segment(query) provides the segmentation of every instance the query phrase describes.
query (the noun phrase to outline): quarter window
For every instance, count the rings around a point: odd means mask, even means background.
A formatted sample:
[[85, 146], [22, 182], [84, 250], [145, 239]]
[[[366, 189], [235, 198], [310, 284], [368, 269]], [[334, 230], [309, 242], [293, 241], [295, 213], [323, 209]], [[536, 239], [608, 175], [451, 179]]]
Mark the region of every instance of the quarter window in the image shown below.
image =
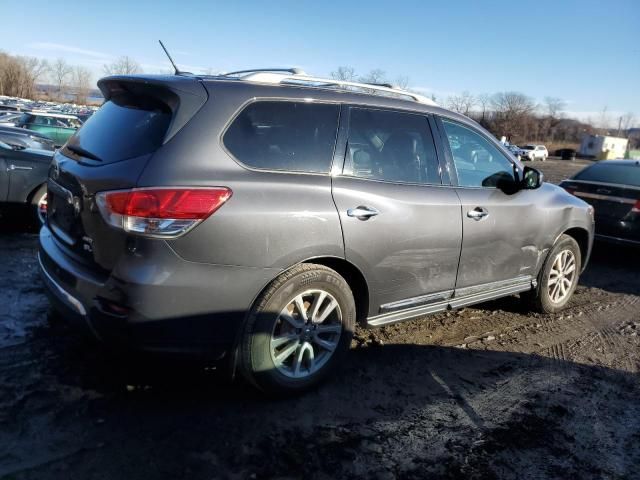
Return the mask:
[[253, 103], [246, 107], [233, 122], [225, 134], [223, 140], [225, 146], [236, 159], [249, 167], [261, 169], [306, 172], [328, 173], [330, 169], [337, 130], [339, 105], [280, 101], [262, 101]]
[[427, 118], [423, 115], [367, 109], [351, 108], [348, 144], [346, 154], [344, 174], [358, 177], [395, 182], [427, 184], [441, 184], [436, 152]]
[[468, 128], [453, 122], [443, 120], [444, 127], [453, 156], [458, 178], [458, 185], [469, 187], [496, 187], [515, 182], [512, 163], [499, 150], [480, 134]]

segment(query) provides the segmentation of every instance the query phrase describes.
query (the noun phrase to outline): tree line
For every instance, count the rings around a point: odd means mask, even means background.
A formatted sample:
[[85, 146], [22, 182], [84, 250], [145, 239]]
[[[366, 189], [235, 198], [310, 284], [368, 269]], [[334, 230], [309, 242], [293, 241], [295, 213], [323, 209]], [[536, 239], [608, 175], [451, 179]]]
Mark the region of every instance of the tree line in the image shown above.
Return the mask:
[[[541, 104], [523, 93], [511, 91], [475, 94], [466, 91], [440, 99], [432, 93], [431, 98], [449, 109], [473, 118], [498, 138], [505, 136], [511, 143], [536, 142], [555, 145], [579, 143], [584, 133], [602, 133], [623, 136], [636, 120], [631, 112], [613, 119], [608, 113], [606, 106], [596, 119], [577, 120], [568, 117], [565, 111], [566, 103], [557, 97], [545, 97]], [[93, 74], [86, 66], [70, 64], [62, 58], [51, 61], [32, 57], [11, 55], [0, 51], [0, 95], [33, 98], [38, 98], [37, 84], [47, 84], [51, 86], [48, 95], [51, 100], [65, 101], [70, 98], [79, 103], [86, 103], [95, 82]], [[331, 73], [331, 77], [339, 80], [388, 85], [411, 91], [409, 76], [399, 75], [392, 78], [382, 69], [373, 69], [362, 76], [351, 66], [340, 66]], [[128, 56], [121, 56], [112, 62], [104, 64], [102, 70], [105, 75], [143, 73], [140, 63]]]
[[[52, 88], [49, 93], [50, 100], [65, 101], [69, 98], [73, 98], [76, 103], [86, 104], [91, 91], [95, 84], [94, 74], [86, 66], [69, 64], [65, 59], [59, 58], [53, 61], [33, 57], [12, 55], [0, 51], [0, 95], [34, 99], [39, 97], [37, 85], [42, 84], [50, 84]], [[123, 56], [110, 63], [102, 65], [105, 75], [142, 73], [142, 69], [138, 62], [127, 56]]]

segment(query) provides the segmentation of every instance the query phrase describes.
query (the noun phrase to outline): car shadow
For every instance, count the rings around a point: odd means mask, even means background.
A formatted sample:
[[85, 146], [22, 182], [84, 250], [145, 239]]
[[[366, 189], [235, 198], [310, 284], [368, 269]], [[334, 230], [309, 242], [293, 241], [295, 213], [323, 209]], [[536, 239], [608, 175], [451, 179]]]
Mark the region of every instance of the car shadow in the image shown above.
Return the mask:
[[15, 204], [2, 204], [0, 207], [0, 234], [13, 233], [38, 233], [40, 226], [39, 222], [34, 216], [32, 209], [30, 205]]
[[[19, 401], [5, 416], [8, 421], [0, 440], [11, 440], [11, 456], [0, 447], [0, 475], [29, 472], [24, 478], [57, 478], [62, 473], [80, 478], [273, 478], [335, 478], [364, 476], [392, 478], [573, 478], [624, 477], [633, 473], [640, 455], [640, 406], [637, 401], [640, 382], [638, 375], [601, 366], [587, 366], [556, 358], [506, 351], [460, 349], [428, 345], [389, 345], [352, 349], [333, 377], [320, 387], [292, 398], [273, 398], [260, 394], [242, 382], [231, 383], [213, 367], [156, 356], [117, 354], [83, 338], [58, 321], [35, 331], [29, 351], [28, 366], [14, 372], [4, 388], [12, 388]], [[36, 452], [28, 470], [21, 467], [31, 453]]]
[[640, 295], [640, 248], [595, 241], [589, 265], [581, 277], [581, 284], [590, 287], [600, 288], [612, 292]]

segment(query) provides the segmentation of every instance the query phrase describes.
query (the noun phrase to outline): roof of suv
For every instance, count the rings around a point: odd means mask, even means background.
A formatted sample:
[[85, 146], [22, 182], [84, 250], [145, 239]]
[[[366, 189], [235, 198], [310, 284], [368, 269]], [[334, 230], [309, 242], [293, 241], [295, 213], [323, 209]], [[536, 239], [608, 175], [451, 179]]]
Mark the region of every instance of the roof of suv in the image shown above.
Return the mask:
[[[258, 77], [252, 75], [248, 79], [230, 74], [224, 75], [193, 75], [189, 74], [161, 75], [138, 74], [136, 75], [121, 75], [105, 77], [99, 80], [98, 85], [107, 101], [111, 95], [110, 89], [112, 84], [116, 84], [122, 81], [153, 85], [165, 85], [171, 89], [193, 95], [203, 95], [200, 91], [194, 88], [197, 83], [205, 86], [210, 96], [215, 94], [216, 86], [243, 89], [247, 89], [247, 97], [302, 98], [306, 99], [312, 96], [315, 100], [349, 103], [372, 107], [394, 108], [421, 113], [432, 113], [442, 115], [478, 127], [478, 123], [468, 117], [437, 105], [436, 103], [417, 94], [387, 87], [353, 82], [357, 87], [352, 88], [347, 81], [346, 88], [340, 87], [337, 81], [330, 79], [318, 79], [314, 77], [303, 76], [302, 80], [313, 79], [313, 81], [284, 82], [269, 80], [263, 74]], [[414, 95], [425, 100], [419, 101], [413, 99]], [[282, 75], [288, 78], [296, 75]]]

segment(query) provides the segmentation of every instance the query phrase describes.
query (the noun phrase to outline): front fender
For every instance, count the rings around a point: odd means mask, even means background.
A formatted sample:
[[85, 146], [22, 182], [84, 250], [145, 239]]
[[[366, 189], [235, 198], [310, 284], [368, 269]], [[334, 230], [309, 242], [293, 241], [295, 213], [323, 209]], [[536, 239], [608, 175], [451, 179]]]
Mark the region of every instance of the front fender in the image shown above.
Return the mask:
[[540, 271], [548, 253], [562, 235], [566, 233], [576, 238], [581, 248], [582, 256], [582, 270], [584, 271], [590, 257], [594, 239], [594, 225], [593, 208], [582, 200], [570, 194], [558, 186], [550, 184], [545, 184], [540, 188], [544, 188], [549, 192], [544, 196], [545, 200], [544, 209], [546, 213], [544, 243], [541, 247], [536, 272]]

